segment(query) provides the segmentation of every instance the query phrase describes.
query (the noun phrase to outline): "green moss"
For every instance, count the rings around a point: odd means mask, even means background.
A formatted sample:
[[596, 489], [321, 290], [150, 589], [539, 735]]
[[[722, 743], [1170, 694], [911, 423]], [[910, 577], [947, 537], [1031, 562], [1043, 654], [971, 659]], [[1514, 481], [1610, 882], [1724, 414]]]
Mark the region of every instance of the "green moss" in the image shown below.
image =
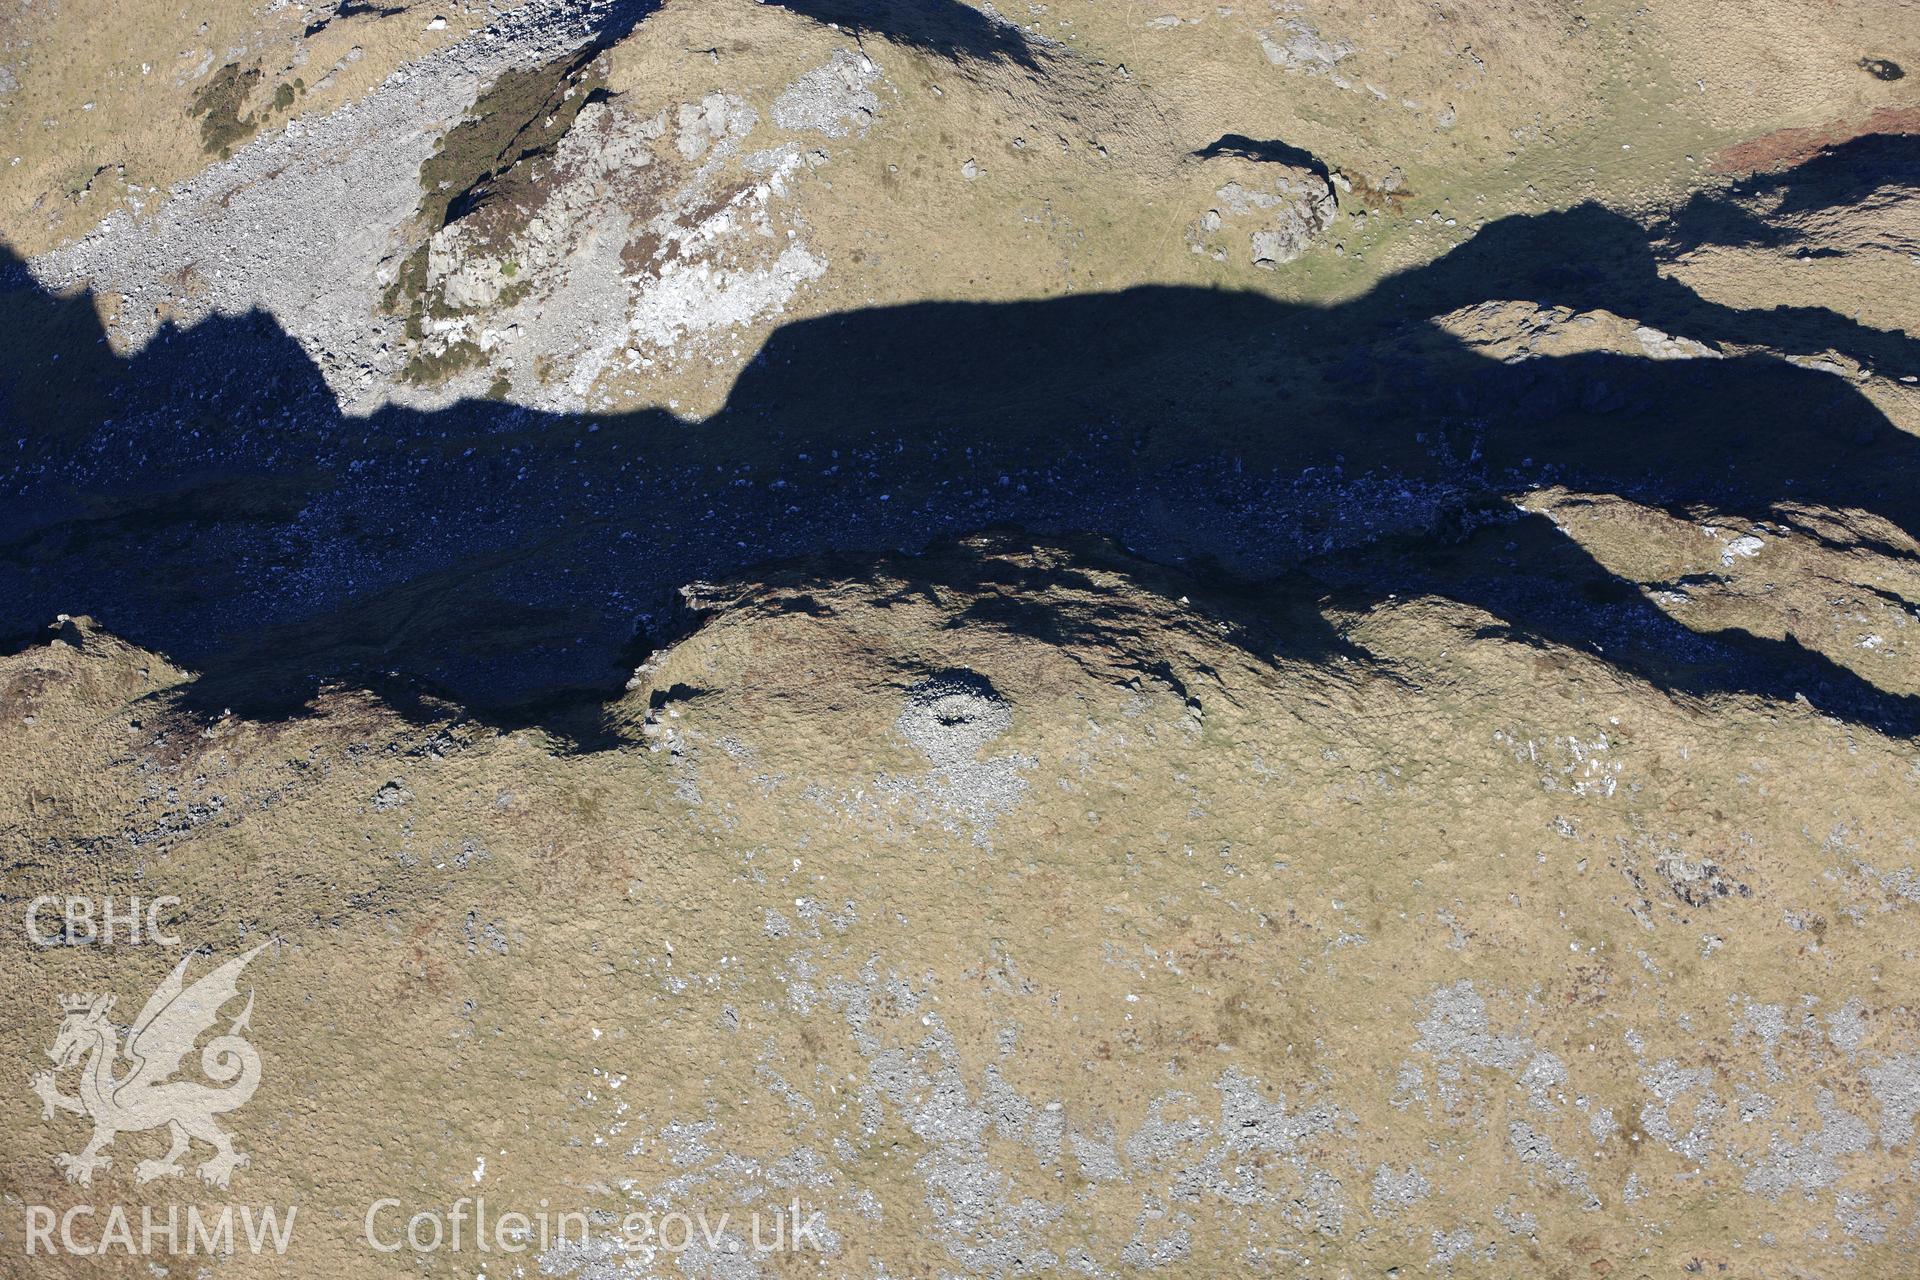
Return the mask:
[[382, 307], [388, 314], [405, 315], [404, 331], [408, 338], [417, 341], [423, 337], [426, 308], [426, 288], [428, 272], [428, 247], [422, 244], [403, 262], [393, 282], [382, 295]]
[[416, 385], [428, 386], [443, 383], [459, 373], [484, 363], [484, 354], [478, 345], [469, 340], [462, 340], [452, 344], [438, 354], [416, 354], [403, 369], [402, 378]]
[[276, 89], [273, 101], [274, 108], [281, 111], [287, 111], [293, 104], [296, 98], [296, 91], [292, 83], [282, 83]]
[[193, 93], [187, 115], [200, 118], [203, 148], [210, 154], [229, 155], [233, 146], [257, 130], [259, 123], [254, 113], [241, 114], [247, 97], [263, 75], [258, 67], [243, 69], [236, 63], [229, 63], [216, 72], [207, 84]]
[[462, 309], [447, 303], [443, 296], [429, 292], [423, 295], [422, 303], [426, 316], [437, 319], [449, 319], [461, 315]]
[[475, 103], [469, 116], [446, 134], [435, 154], [421, 167], [422, 217], [436, 230], [451, 220], [450, 214], [531, 185], [528, 162], [551, 154], [595, 91], [604, 84], [604, 69], [593, 54], [564, 58], [538, 68], [505, 71]]
[[[475, 104], [468, 118], [449, 131], [421, 171], [423, 196], [419, 214], [432, 232], [457, 218], [483, 212], [494, 231], [510, 235], [513, 229], [500, 224], [518, 218], [534, 203], [535, 169], [552, 153], [603, 80], [604, 68], [590, 52], [531, 69], [504, 72]], [[417, 344], [424, 338], [428, 319], [449, 318], [463, 313], [429, 287], [428, 246], [422, 243], [407, 257], [382, 297], [384, 311], [403, 318], [406, 337]], [[460, 343], [437, 355], [415, 354], [402, 375], [414, 383], [435, 384], [481, 361], [472, 343]], [[508, 261], [503, 272], [509, 282], [495, 305], [509, 307], [531, 292], [516, 263]]]
[[505, 374], [498, 374], [485, 393], [486, 398], [497, 401], [503, 401], [507, 399], [512, 389], [511, 382]]

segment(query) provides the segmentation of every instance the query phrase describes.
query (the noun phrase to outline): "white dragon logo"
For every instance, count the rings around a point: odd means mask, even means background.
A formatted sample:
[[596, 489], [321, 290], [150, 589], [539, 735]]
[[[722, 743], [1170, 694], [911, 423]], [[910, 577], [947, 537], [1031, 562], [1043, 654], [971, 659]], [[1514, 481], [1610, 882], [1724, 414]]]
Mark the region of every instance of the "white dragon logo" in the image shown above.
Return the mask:
[[[254, 997], [224, 1033], [207, 1042], [200, 1057], [202, 1070], [220, 1089], [196, 1082], [169, 1080], [201, 1034], [213, 1025], [221, 1008], [236, 996], [240, 972], [267, 944], [263, 944], [184, 987], [183, 978], [191, 957], [183, 958], [153, 993], [125, 1034], [125, 1054], [133, 1069], [116, 1079], [121, 1042], [107, 1017], [115, 997], [62, 996], [63, 1021], [49, 1053], [56, 1070], [37, 1074], [30, 1083], [43, 1104], [43, 1118], [51, 1119], [56, 1108], [92, 1118], [96, 1129], [82, 1151], [53, 1157], [70, 1181], [85, 1185], [112, 1160], [101, 1153], [118, 1134], [169, 1126], [172, 1144], [163, 1159], [140, 1161], [135, 1178], [140, 1183], [184, 1173], [179, 1161], [195, 1137], [216, 1150], [197, 1170], [204, 1182], [225, 1189], [234, 1170], [249, 1163], [213, 1118], [246, 1104], [260, 1083], [261, 1067], [257, 1051], [244, 1037]], [[59, 1093], [54, 1076], [76, 1066], [82, 1067], [77, 1097]]]

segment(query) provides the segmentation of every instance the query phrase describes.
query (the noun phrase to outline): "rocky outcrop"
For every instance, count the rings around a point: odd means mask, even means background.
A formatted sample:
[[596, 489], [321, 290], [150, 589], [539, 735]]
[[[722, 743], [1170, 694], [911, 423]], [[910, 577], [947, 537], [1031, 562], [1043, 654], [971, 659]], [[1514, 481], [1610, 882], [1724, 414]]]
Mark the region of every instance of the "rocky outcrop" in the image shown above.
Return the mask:
[[1215, 191], [1212, 205], [1188, 228], [1188, 242], [1195, 253], [1208, 255], [1219, 261], [1271, 270], [1299, 259], [1333, 224], [1338, 214], [1338, 200], [1330, 171], [1314, 157], [1280, 143], [1257, 144], [1239, 140], [1243, 145], [1232, 146], [1224, 139], [1199, 155], [1210, 179], [1226, 179]]

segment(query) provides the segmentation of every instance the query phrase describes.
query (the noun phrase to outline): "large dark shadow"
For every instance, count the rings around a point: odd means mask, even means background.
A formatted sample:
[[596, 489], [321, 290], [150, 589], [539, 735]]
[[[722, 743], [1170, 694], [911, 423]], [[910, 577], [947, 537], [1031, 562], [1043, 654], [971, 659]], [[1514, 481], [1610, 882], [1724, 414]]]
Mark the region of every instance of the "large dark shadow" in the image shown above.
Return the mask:
[[[326, 678], [455, 697], [504, 721], [556, 719], [617, 690], [646, 649], [671, 634], [679, 585], [791, 557], [909, 550], [995, 525], [1046, 538], [1092, 530], [1145, 557], [1214, 583], [1251, 619], [1262, 584], [1290, 575], [1284, 595], [1336, 592], [1349, 605], [1409, 592], [1442, 595], [1488, 610], [1516, 632], [1580, 647], [1675, 693], [1803, 697], [1834, 715], [1904, 736], [1916, 730], [1915, 704], [1790, 641], [1688, 631], [1543, 520], [1514, 513], [1505, 495], [1547, 483], [1580, 486], [1683, 512], [1697, 504], [1762, 518], [1783, 502], [1863, 508], [1920, 534], [1920, 450], [1846, 380], [1763, 356], [1659, 362], [1597, 354], [1510, 364], [1483, 358], [1428, 320], [1494, 298], [1606, 309], [1690, 338], [1850, 351], [1893, 371], [1920, 367], [1920, 344], [1820, 309], [1752, 313], [1710, 304], [1661, 276], [1643, 230], [1622, 216], [1587, 208], [1496, 222], [1447, 257], [1334, 309], [1290, 306], [1257, 295], [1166, 287], [1014, 304], [919, 303], [796, 322], [775, 333], [713, 418], [557, 416], [490, 402], [345, 419], [301, 348], [261, 315], [169, 330], [130, 360], [108, 352], [88, 300], [48, 298], [10, 261], [0, 305], [13, 341], [0, 348], [0, 633], [22, 641], [61, 613], [94, 615], [108, 629], [205, 673], [191, 695], [208, 708], [285, 715]], [[1294, 622], [1236, 628], [1308, 660], [1338, 650], [1339, 638]], [[991, 625], [1044, 626], [1004, 593]]]
[[[1920, 189], [1920, 135], [1870, 134], [1833, 146], [1802, 165], [1780, 172], [1752, 174], [1735, 181], [1726, 191], [1696, 194], [1662, 229], [1671, 252], [1684, 252], [1709, 244], [1789, 247], [1804, 239], [1794, 220], [1810, 212], [1856, 206], [1887, 190]], [[1766, 210], [1767, 218], [1756, 215], [1749, 206]]]
[[1012, 61], [1033, 69], [1039, 64], [1035, 47], [1017, 25], [990, 17], [962, 0], [767, 0], [772, 3], [821, 23], [832, 23], [857, 34], [872, 33], [949, 58]]
[[1238, 134], [1225, 134], [1206, 146], [1191, 153], [1193, 158], [1203, 160], [1226, 157], [1250, 160], [1261, 163], [1274, 163], [1307, 169], [1331, 184], [1333, 175], [1325, 162], [1307, 150], [1280, 140], [1257, 140]]

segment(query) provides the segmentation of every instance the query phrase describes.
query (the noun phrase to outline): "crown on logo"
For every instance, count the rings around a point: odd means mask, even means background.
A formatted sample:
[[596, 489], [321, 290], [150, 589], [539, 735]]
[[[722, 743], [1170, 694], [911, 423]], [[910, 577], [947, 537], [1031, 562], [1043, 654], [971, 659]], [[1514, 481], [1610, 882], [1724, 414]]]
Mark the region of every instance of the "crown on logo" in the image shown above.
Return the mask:
[[90, 1009], [93, 1001], [90, 995], [78, 993], [71, 993], [60, 995], [59, 1001], [62, 1008], [65, 1012], [72, 1013], [85, 1012]]

